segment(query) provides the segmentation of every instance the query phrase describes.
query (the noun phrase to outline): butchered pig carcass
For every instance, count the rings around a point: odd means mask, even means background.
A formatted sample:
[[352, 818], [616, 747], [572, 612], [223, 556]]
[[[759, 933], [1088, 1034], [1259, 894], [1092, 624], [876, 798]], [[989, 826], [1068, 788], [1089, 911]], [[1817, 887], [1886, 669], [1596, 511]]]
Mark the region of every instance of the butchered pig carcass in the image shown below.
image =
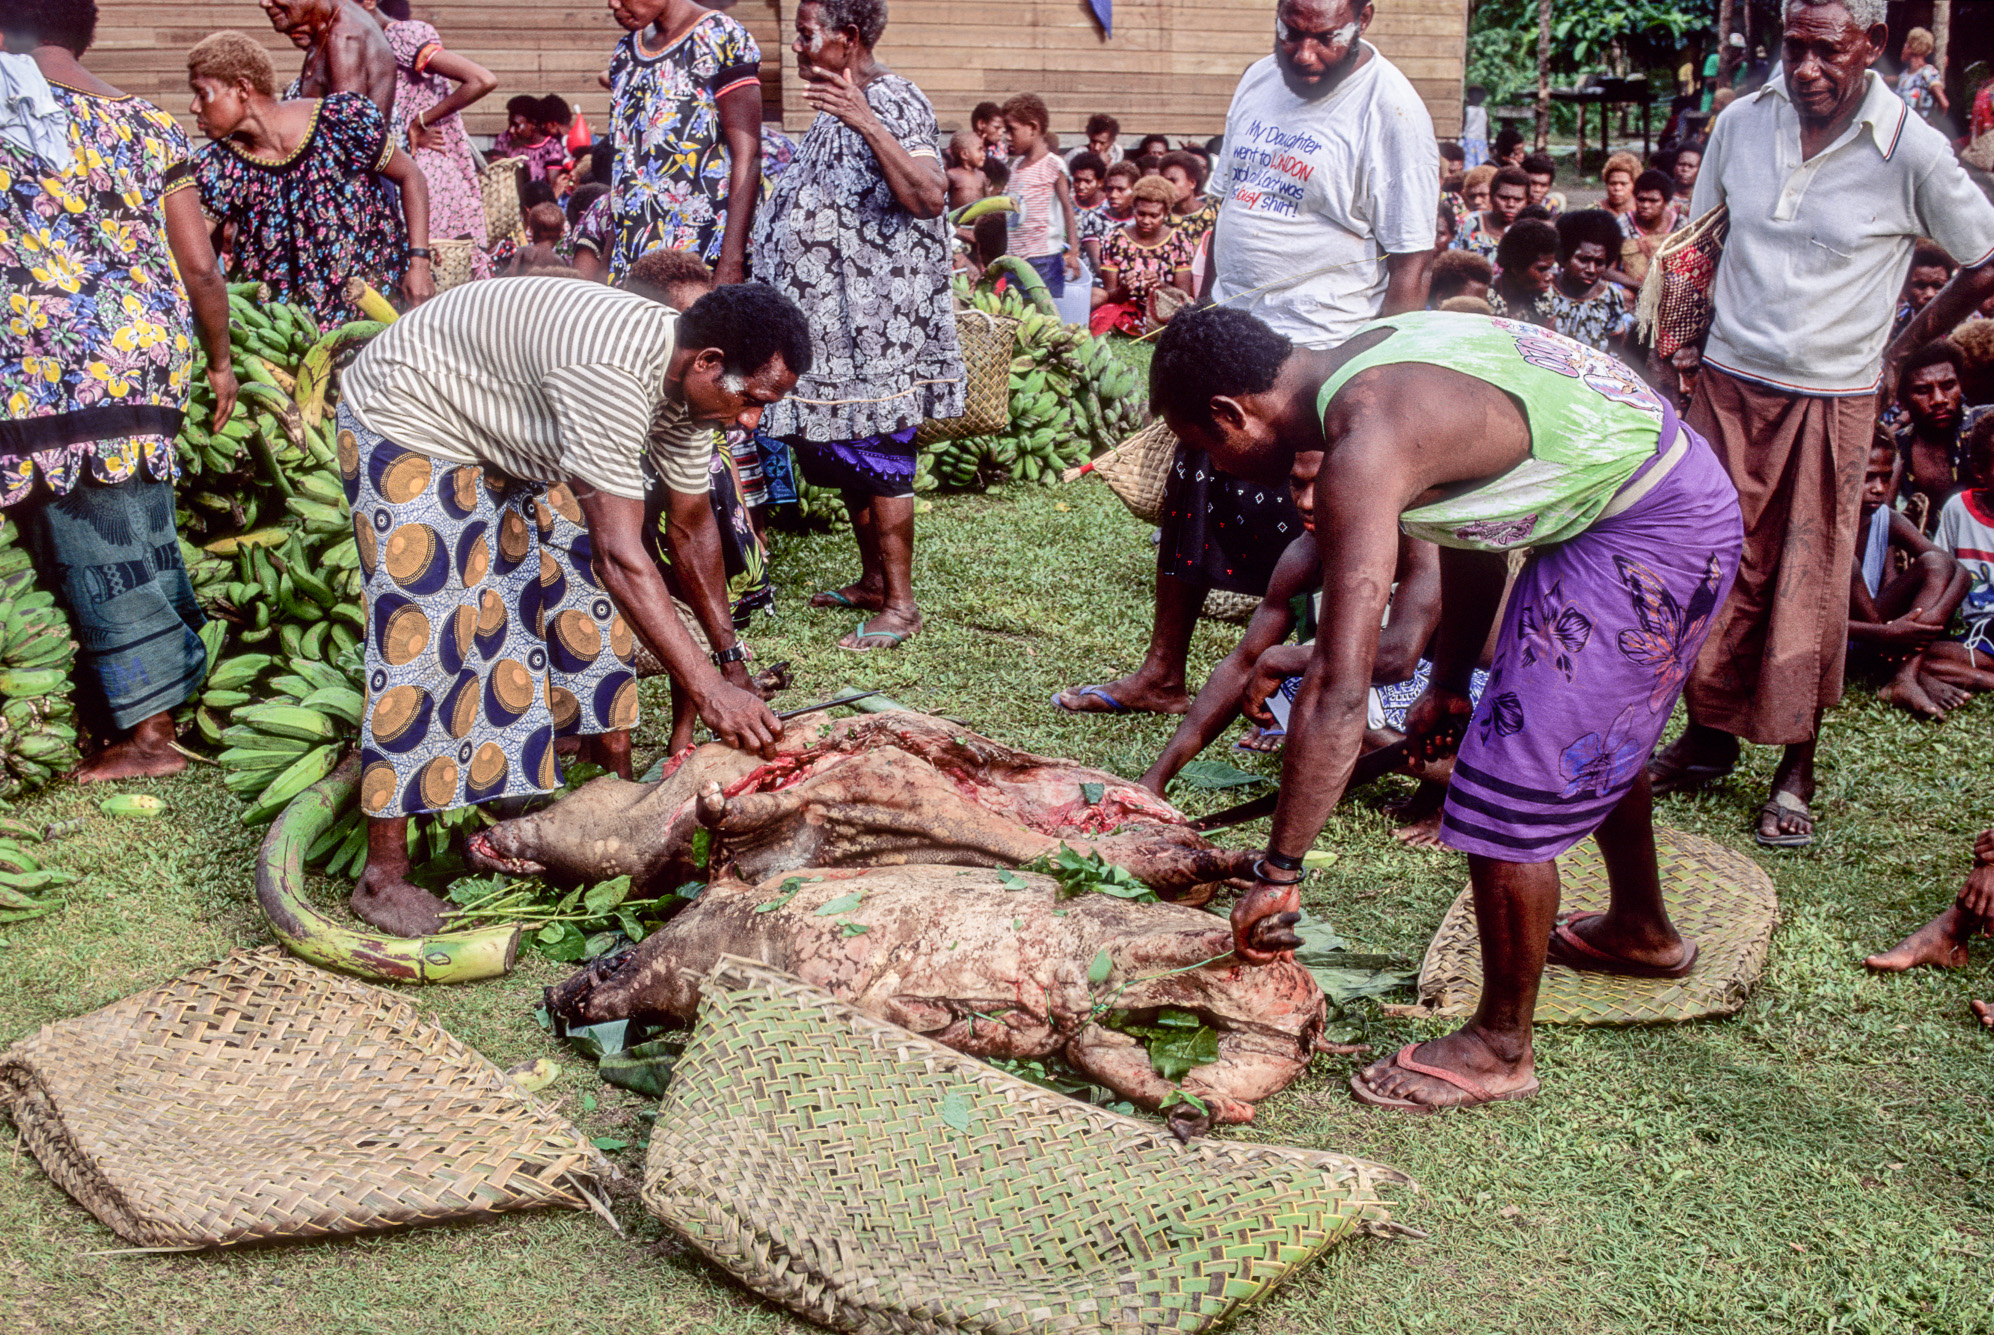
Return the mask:
[[[470, 841], [473, 861], [488, 869], [595, 882], [629, 874], [635, 894], [656, 895], [730, 865], [739, 878], [755, 883], [794, 868], [923, 864], [1016, 867], [1055, 851], [1063, 844], [1122, 865], [1167, 898], [1201, 903], [1220, 882], [1250, 874], [1253, 851], [1218, 849], [1192, 830], [1185, 815], [1134, 782], [1072, 762], [1018, 751], [935, 716], [896, 711], [788, 728], [772, 761], [713, 742], [684, 753], [661, 780], [650, 785], [603, 777], [538, 813], [502, 822]], [[711, 844], [702, 851], [695, 836], [708, 830]]]
[[695, 1017], [700, 980], [724, 954], [745, 957], [796, 975], [859, 1009], [981, 1058], [1062, 1058], [1076, 1070], [1142, 1107], [1157, 1109], [1179, 1086], [1157, 1074], [1143, 1045], [1101, 1022], [1117, 1013], [1147, 1024], [1165, 1007], [1192, 1012], [1218, 1033], [1218, 1060], [1191, 1069], [1180, 1084], [1210, 1111], [1175, 1102], [1168, 1117], [1180, 1136], [1253, 1119], [1253, 1105], [1294, 1081], [1317, 1051], [1356, 1051], [1322, 1041], [1326, 1000], [1308, 971], [1289, 960], [1249, 967], [1232, 955], [1232, 930], [1224, 918], [1181, 904], [1133, 902], [1094, 892], [1062, 898], [1056, 880], [1038, 874], [943, 866], [802, 869], [752, 885], [723, 876], [632, 951], [597, 962], [548, 992], [549, 1011], [566, 1027], [623, 1019], [687, 1025]]

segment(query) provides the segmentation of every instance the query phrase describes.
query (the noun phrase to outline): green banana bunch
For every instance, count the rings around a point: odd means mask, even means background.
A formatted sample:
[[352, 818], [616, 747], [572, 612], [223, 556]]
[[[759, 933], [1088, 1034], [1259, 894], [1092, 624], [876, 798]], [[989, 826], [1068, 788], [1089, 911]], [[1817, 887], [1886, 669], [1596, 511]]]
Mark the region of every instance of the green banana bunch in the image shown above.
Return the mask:
[[0, 522], [0, 798], [12, 799], [30, 793], [78, 762], [71, 671], [76, 653], [67, 619], [50, 593], [35, 589], [29, 555], [16, 543], [17, 526]]

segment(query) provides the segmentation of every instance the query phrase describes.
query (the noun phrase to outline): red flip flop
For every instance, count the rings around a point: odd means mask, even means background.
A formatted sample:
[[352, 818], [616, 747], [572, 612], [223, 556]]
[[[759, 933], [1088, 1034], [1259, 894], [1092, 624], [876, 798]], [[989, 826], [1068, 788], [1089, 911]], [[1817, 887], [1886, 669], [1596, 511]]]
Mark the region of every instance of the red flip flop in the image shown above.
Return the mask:
[[1390, 1059], [1392, 1064], [1403, 1070], [1442, 1081], [1459, 1089], [1469, 1097], [1460, 1101], [1438, 1104], [1396, 1099], [1378, 1094], [1363, 1081], [1363, 1071], [1353, 1073], [1349, 1080], [1353, 1095], [1359, 1102], [1370, 1106], [1395, 1109], [1418, 1115], [1430, 1114], [1458, 1108], [1469, 1108], [1496, 1101], [1512, 1101], [1532, 1098], [1539, 1092], [1540, 1082], [1533, 1078], [1528, 1085], [1505, 1093], [1493, 1093], [1471, 1078], [1452, 1071], [1418, 1062], [1412, 1055], [1420, 1044], [1416, 1042], [1405, 1045]]
[[1670, 980], [1686, 977], [1692, 970], [1700, 951], [1695, 942], [1685, 939], [1685, 956], [1678, 964], [1667, 966], [1645, 964], [1609, 954], [1593, 946], [1571, 929], [1576, 923], [1605, 917], [1603, 913], [1580, 913], [1556, 924], [1550, 938], [1546, 961], [1578, 971], [1604, 973], [1628, 977]]

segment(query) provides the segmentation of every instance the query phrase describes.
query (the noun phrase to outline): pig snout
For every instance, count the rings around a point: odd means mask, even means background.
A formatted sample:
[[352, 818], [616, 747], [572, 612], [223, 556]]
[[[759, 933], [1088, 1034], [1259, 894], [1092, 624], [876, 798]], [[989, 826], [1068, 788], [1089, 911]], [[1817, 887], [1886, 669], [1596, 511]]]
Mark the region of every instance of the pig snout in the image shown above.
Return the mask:
[[524, 876], [543, 874], [547, 868], [528, 854], [539, 851], [533, 836], [531, 817], [502, 823], [490, 829], [473, 834], [467, 842], [467, 856], [472, 865], [478, 869]]

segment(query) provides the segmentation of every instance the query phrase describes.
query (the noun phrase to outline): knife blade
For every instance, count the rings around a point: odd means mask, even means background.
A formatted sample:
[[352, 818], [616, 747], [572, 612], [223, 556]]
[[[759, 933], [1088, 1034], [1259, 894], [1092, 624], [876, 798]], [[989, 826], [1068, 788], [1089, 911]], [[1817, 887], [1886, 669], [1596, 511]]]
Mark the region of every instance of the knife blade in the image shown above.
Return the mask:
[[881, 694], [882, 690], [873, 690], [842, 697], [805, 707], [778, 713], [774, 716], [779, 720], [785, 720], [806, 714], [823, 710]]
[[[1205, 816], [1191, 824], [1193, 829], [1202, 832], [1226, 828], [1270, 815], [1277, 809], [1280, 796], [1279, 790]], [[1401, 740], [1359, 757], [1344, 791], [1345, 795], [1398, 768], [1406, 759], [1408, 742]]]

